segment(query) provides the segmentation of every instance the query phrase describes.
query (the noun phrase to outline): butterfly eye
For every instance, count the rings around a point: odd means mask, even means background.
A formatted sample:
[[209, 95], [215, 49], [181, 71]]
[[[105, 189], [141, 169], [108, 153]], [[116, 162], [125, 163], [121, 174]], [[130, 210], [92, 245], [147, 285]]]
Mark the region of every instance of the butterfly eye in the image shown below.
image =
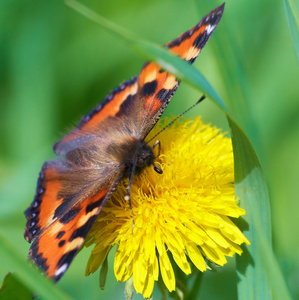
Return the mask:
[[139, 157], [137, 162], [137, 166], [141, 166], [146, 165], [146, 159], [144, 159], [141, 157]]

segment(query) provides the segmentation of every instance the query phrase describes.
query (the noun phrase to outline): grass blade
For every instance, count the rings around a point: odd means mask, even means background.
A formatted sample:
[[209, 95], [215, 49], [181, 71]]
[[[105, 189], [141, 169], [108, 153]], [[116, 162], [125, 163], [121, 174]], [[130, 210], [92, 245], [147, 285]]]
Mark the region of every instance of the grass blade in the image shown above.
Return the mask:
[[7, 237], [0, 231], [0, 263], [1, 267], [5, 267], [6, 269], [14, 272], [15, 277], [19, 279], [29, 290], [43, 297], [43, 299], [61, 300], [65, 300], [70, 299], [61, 291], [51, 282], [46, 278], [41, 275], [37, 270], [33, 268], [25, 261], [23, 256], [19, 252], [11, 243]]
[[4, 300], [17, 299], [24, 299], [24, 300], [28, 299], [32, 300], [33, 298], [33, 292], [31, 291], [18, 280], [12, 273], [8, 273], [5, 277], [3, 281], [2, 285], [0, 289], [0, 299]]
[[295, 9], [293, 4], [291, 0], [284, 0], [284, 4], [287, 18], [289, 25], [290, 30], [296, 55], [298, 63], [299, 63], [299, 21], [297, 16], [296, 15]]
[[[238, 291], [239, 299], [271, 299], [271, 292], [267, 278], [267, 274], [262, 266], [260, 248], [257, 238], [257, 231], [262, 229], [262, 235], [269, 245], [271, 242], [271, 225], [268, 194], [266, 185], [258, 159], [250, 143], [245, 134], [229, 116], [228, 119], [232, 133], [232, 139], [234, 151], [235, 169], [235, 184], [236, 194], [240, 199], [240, 206], [246, 210], [246, 216], [243, 217], [243, 220], [237, 220], [238, 226], [244, 231], [246, 236], [252, 245], [242, 247], [244, 252], [240, 257], [236, 257], [238, 278]], [[262, 228], [255, 227], [256, 219], [262, 220], [263, 224]]]
[[266, 182], [259, 161], [249, 140], [245, 134], [229, 116], [228, 118], [233, 138], [235, 169], [235, 184], [236, 194], [241, 200], [241, 207], [246, 210], [246, 215], [241, 219], [237, 220], [238, 226], [245, 231], [246, 236], [251, 242], [250, 246], [244, 245], [242, 246], [244, 253], [240, 256], [236, 256], [238, 280], [238, 293], [239, 299], [272, 299], [272, 294], [274, 299], [291, 299], [283, 277], [273, 253], [271, 245], [271, 226], [269, 198]]

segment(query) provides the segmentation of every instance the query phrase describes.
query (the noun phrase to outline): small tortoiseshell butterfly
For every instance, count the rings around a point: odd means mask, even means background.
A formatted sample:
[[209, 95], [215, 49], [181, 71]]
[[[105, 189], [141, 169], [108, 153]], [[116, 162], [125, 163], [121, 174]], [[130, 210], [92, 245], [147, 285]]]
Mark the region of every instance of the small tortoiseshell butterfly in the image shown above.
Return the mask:
[[[123, 177], [128, 177], [132, 178], [133, 174], [139, 174], [146, 167], [154, 164], [153, 148], [146, 143], [145, 139], [164, 111], [179, 85], [179, 81], [172, 75], [154, 63], [150, 62], [144, 65], [139, 75], [123, 83], [106, 97], [103, 102], [82, 118], [77, 127], [54, 145], [55, 154], [62, 157], [45, 162], [39, 175], [35, 197], [31, 205], [25, 212], [27, 219], [24, 237], [29, 242], [33, 242], [29, 251], [29, 258], [45, 271], [48, 277], [58, 281], [66, 271], [74, 258], [83, 245], [86, 236], [100, 212]], [[224, 8], [224, 3], [211, 12], [196, 25], [188, 31], [166, 45], [169, 51], [179, 56], [183, 59], [192, 64], [195, 60], [209, 39], [221, 19]]]

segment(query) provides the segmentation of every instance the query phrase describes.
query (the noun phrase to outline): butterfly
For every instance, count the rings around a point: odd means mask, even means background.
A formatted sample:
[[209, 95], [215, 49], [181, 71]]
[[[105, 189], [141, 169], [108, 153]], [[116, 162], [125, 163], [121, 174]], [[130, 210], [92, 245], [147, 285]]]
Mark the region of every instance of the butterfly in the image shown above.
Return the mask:
[[[70, 264], [83, 245], [87, 234], [106, 203], [122, 178], [128, 177], [132, 180], [133, 175], [140, 174], [143, 169], [154, 164], [155, 157], [153, 153], [153, 148], [148, 145], [145, 139], [164, 111], [180, 83], [173, 75], [164, 70], [155, 63], [146, 62], [139, 75], [123, 83], [109, 94], [103, 101], [81, 119], [78, 125], [62, 139], [53, 145], [54, 153], [59, 157], [44, 163], [39, 174], [35, 196], [31, 205], [25, 212], [27, 220], [24, 237], [31, 245], [28, 257], [50, 277], [55, 281], [59, 280], [67, 270]], [[197, 25], [164, 46], [170, 51], [191, 64], [193, 63], [211, 36], [222, 16], [224, 8], [223, 4], [206, 15]]]

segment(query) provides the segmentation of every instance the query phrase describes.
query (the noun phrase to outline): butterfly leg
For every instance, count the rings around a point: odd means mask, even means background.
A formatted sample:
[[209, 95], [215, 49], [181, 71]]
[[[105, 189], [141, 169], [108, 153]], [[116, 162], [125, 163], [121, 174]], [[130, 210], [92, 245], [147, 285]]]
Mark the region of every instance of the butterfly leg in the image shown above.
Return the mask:
[[125, 197], [123, 198], [127, 201], [129, 201], [130, 208], [132, 217], [132, 223], [133, 221], [132, 228], [132, 233], [133, 235], [134, 224], [135, 226], [134, 216], [133, 212], [131, 199], [130, 194], [133, 178], [135, 172], [137, 160], [135, 159], [132, 167], [132, 171], [129, 178], [129, 183], [127, 187], [127, 193]]
[[[157, 158], [158, 157], [160, 156], [161, 144], [159, 140], [156, 140], [153, 146], [152, 147], [153, 150], [158, 144], [158, 154]], [[158, 174], [162, 174], [163, 172], [161, 168], [159, 167], [154, 163], [153, 162], [154, 169]]]
[[152, 145], [152, 150], [154, 150], [154, 149], [158, 144], [158, 158], [160, 156], [161, 144], [159, 140], [156, 140], [153, 146]]

